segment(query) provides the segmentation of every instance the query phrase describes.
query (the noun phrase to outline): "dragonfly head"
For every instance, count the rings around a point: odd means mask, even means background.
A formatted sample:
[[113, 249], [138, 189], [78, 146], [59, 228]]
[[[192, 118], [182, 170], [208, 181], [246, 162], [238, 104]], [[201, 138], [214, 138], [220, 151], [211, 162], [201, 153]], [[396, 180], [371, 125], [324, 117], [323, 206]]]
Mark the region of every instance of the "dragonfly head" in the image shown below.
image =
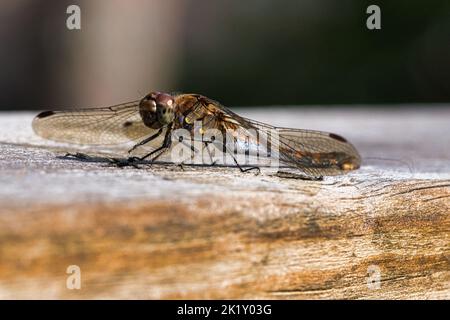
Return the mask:
[[152, 92], [141, 100], [140, 107], [142, 109], [156, 117], [156, 119], [160, 124], [165, 125], [173, 122], [174, 118], [174, 111], [175, 103], [174, 98], [170, 95], [165, 93], [157, 92]]

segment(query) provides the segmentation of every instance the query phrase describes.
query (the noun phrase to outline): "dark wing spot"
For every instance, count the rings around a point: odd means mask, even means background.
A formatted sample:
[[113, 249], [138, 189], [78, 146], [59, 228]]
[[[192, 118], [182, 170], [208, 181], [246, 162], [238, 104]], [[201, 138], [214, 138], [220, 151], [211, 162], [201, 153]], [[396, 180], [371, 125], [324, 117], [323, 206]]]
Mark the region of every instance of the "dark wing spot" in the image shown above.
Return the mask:
[[347, 141], [346, 139], [341, 136], [336, 134], [330, 133], [329, 136], [331, 138], [339, 141], [342, 142], [346, 143]]
[[131, 121], [127, 121], [123, 123], [123, 127], [128, 127], [132, 125], [133, 123]]
[[43, 118], [48, 117], [55, 114], [55, 112], [53, 111], [45, 111], [40, 113], [35, 117], [39, 118]]

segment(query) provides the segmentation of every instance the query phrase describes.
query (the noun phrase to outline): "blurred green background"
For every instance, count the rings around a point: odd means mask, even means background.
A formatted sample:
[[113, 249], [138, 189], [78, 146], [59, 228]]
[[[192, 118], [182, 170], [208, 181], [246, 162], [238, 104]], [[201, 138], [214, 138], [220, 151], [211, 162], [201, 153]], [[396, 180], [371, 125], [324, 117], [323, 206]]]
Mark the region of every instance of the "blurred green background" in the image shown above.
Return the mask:
[[[202, 93], [229, 106], [284, 105], [307, 105], [433, 103], [450, 102], [450, 0], [400, 0], [378, 1], [350, 0], [249, 0], [245, 1], [177, 0], [98, 0], [94, 1], [36, 0], [8, 1], [0, 3], [0, 89], [0, 108], [4, 110], [33, 109], [53, 109], [107, 105], [138, 99], [150, 90]], [[66, 26], [66, 7], [75, 3], [81, 7], [81, 30], [68, 30]], [[382, 30], [366, 29], [366, 8], [372, 4], [380, 5]]]

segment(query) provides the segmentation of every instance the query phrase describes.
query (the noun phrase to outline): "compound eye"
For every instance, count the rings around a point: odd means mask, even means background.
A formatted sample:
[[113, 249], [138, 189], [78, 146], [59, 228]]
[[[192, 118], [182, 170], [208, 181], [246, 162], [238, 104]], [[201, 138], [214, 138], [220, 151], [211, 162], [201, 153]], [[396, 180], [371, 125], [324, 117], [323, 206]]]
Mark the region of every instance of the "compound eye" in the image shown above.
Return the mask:
[[156, 102], [154, 100], [150, 100], [148, 101], [149, 103], [149, 107], [151, 112], [156, 112]]

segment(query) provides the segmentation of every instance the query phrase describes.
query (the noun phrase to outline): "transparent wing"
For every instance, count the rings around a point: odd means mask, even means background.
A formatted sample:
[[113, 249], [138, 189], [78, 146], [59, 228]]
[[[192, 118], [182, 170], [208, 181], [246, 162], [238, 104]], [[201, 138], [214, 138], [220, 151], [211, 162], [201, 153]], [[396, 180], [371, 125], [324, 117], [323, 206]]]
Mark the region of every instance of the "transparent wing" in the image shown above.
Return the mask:
[[332, 133], [310, 130], [275, 127], [264, 123], [241, 117], [215, 101], [210, 100], [201, 104], [204, 112], [199, 111], [198, 106], [195, 110], [195, 117], [203, 120], [203, 129], [224, 129], [232, 131], [235, 138], [234, 144], [238, 143], [241, 147], [234, 147], [234, 149], [248, 152], [247, 148], [253, 143], [263, 144], [270, 149], [271, 156], [279, 157], [280, 164], [299, 169], [305, 173], [312, 176], [333, 175], [342, 174], [360, 167], [361, 158], [354, 146], [341, 136]]
[[147, 136], [158, 131], [144, 125], [139, 113], [139, 101], [135, 101], [129, 103], [108, 107], [101, 108], [83, 109], [68, 111], [45, 111], [36, 116], [32, 123], [33, 129], [38, 135], [44, 138], [56, 141], [80, 144], [105, 145], [121, 144]]
[[[350, 170], [359, 169], [361, 162], [360, 156], [354, 146], [341, 136], [331, 133], [319, 131], [287, 128], [275, 128], [278, 136], [274, 143], [274, 147], [278, 150], [281, 162], [300, 168], [306, 173], [313, 176], [332, 175], [342, 174]], [[254, 125], [262, 126], [258, 123]]]

